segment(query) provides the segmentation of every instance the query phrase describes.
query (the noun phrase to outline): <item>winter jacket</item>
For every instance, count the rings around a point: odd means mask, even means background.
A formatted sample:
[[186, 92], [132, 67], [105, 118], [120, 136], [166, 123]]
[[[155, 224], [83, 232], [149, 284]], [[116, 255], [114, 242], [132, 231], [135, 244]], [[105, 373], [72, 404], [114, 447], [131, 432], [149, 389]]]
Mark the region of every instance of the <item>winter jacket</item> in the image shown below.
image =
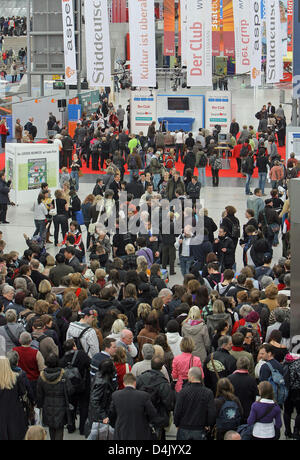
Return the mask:
[[[213, 362], [220, 379], [221, 378], [226, 377], [233, 373], [236, 369], [236, 360], [228, 351], [223, 348], [218, 348], [213, 354]], [[218, 378], [214, 369], [213, 365], [211, 361], [211, 355], [208, 355], [204, 363], [203, 369], [205, 374], [204, 380], [205, 386], [211, 389], [215, 393], [217, 385]]]
[[202, 377], [204, 377], [201, 361], [199, 357], [194, 356], [190, 353], [184, 352], [174, 358], [172, 366], [172, 378], [177, 381], [175, 388], [176, 392], [180, 392], [184, 380], [188, 378], [188, 372], [191, 367], [199, 367], [202, 373]]
[[182, 337], [188, 337], [192, 338], [195, 344], [195, 348], [193, 352], [193, 356], [198, 356], [201, 360], [202, 364], [205, 361], [207, 354], [210, 350], [210, 341], [207, 327], [203, 321], [194, 321], [188, 320], [187, 322], [183, 322], [182, 327]]
[[175, 357], [181, 354], [182, 352], [180, 348], [180, 343], [181, 345], [182, 338], [178, 332], [173, 333], [169, 332], [167, 332], [166, 335], [167, 341], [170, 348], [172, 352], [174, 357]]
[[254, 213], [254, 217], [257, 221], [258, 219], [259, 213], [264, 209], [265, 205], [265, 204], [262, 198], [258, 196], [254, 195], [251, 195], [247, 200], [247, 209], [253, 209]]
[[183, 195], [184, 193], [184, 185], [181, 179], [179, 179], [176, 181], [175, 182], [174, 178], [170, 178], [167, 185], [166, 196], [166, 200], [167, 198], [170, 202], [171, 201], [176, 198], [176, 194], [175, 193], [177, 189], [180, 189], [180, 195]]
[[9, 194], [10, 190], [9, 183], [5, 181], [2, 179], [0, 179], [0, 204], [8, 204], [10, 203]]
[[190, 182], [187, 187], [187, 194], [190, 199], [198, 199], [200, 198], [201, 184], [202, 183], [198, 182], [195, 184], [194, 184], [191, 182]]
[[42, 415], [43, 425], [56, 429], [62, 428], [67, 422], [67, 404], [65, 395], [64, 370], [61, 368], [46, 368], [41, 374], [37, 383], [37, 407], [42, 409]]
[[228, 313], [216, 313], [218, 314], [213, 314], [208, 316], [207, 319], [207, 324], [209, 335], [212, 337], [216, 328], [218, 323], [222, 320], [228, 322], [230, 328], [230, 330], [232, 326], [232, 322], [231, 315]]
[[196, 157], [194, 152], [192, 151], [188, 151], [183, 160], [184, 166], [184, 171], [185, 171], [190, 168], [193, 172], [196, 164]]
[[109, 381], [107, 377], [103, 377], [100, 371], [97, 372], [91, 389], [88, 419], [90, 423], [99, 422], [108, 417], [109, 409], [111, 402], [112, 393], [116, 389], [111, 381]]
[[152, 402], [157, 412], [157, 417], [153, 421], [154, 425], [160, 427], [167, 427], [169, 424], [169, 418], [170, 412], [174, 406], [174, 395], [169, 383], [167, 379], [162, 375], [161, 371], [151, 369], [141, 374], [137, 379], [136, 386], [137, 390], [145, 391], [149, 388], [153, 389], [153, 393]]

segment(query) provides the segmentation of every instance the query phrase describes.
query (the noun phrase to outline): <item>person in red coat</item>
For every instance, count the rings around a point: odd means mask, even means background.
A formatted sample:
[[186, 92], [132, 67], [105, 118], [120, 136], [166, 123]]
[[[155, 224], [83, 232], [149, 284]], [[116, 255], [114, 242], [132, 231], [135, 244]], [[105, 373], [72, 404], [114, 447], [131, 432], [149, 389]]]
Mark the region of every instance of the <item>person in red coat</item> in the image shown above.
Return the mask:
[[9, 133], [6, 123], [6, 118], [2, 118], [0, 122], [0, 126], [1, 144], [3, 150], [5, 147], [7, 137]]
[[131, 367], [126, 361], [126, 353], [124, 348], [122, 347], [117, 347], [116, 354], [115, 352], [114, 359], [114, 364], [116, 369], [118, 382], [118, 389], [120, 390], [124, 388], [123, 378], [125, 374], [130, 373], [131, 371]]

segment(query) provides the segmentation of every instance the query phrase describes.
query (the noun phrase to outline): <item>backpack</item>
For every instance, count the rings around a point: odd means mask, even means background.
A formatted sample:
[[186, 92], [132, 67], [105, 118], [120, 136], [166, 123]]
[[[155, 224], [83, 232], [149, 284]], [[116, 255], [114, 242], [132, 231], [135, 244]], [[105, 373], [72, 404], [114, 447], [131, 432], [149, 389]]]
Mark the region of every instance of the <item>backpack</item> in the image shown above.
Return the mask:
[[40, 348], [40, 344], [42, 341], [43, 340], [48, 337], [47, 335], [43, 334], [41, 336], [36, 339], [33, 339], [30, 345], [32, 349], [33, 348], [37, 350], [41, 349]]
[[159, 384], [153, 385], [149, 385], [149, 386], [142, 384], [142, 385], [139, 389], [140, 391], [144, 391], [148, 393], [150, 396], [151, 401], [153, 405], [156, 409], [160, 408], [161, 404], [161, 400], [158, 388], [159, 386]]
[[129, 159], [128, 165], [128, 169], [134, 170], [138, 169], [137, 164], [136, 158], [135, 157], [131, 155]]
[[208, 160], [205, 154], [201, 155], [200, 154], [199, 161], [197, 167], [203, 168], [207, 166]]
[[288, 168], [286, 174], [286, 178], [288, 179], [297, 178], [298, 176], [297, 170], [294, 166], [293, 168]]
[[220, 158], [216, 158], [216, 160], [215, 160], [213, 168], [217, 170], [223, 169], [221, 168], [223, 167], [222, 160]]
[[232, 238], [237, 239], [240, 237], [240, 227], [239, 223], [233, 223], [232, 226], [231, 234]]
[[273, 368], [271, 364], [269, 362], [265, 362], [269, 368], [271, 372], [271, 376], [267, 379], [272, 385], [274, 393], [275, 400], [277, 401], [278, 405], [282, 406], [287, 398], [288, 394], [288, 390], [285, 384], [285, 381], [283, 376], [278, 370]]
[[82, 350], [85, 351], [82, 345], [81, 340], [81, 339], [86, 332], [90, 329], [92, 328], [90, 327], [85, 327], [81, 332], [78, 337], [73, 337], [74, 340], [77, 348], [78, 350]]
[[247, 173], [248, 169], [248, 165], [247, 158], [243, 158], [241, 162], [241, 170], [243, 173]]
[[248, 151], [249, 153], [248, 147], [245, 145], [243, 145], [240, 152], [240, 156], [241, 158], [249, 156], [248, 155]]
[[218, 416], [216, 420], [216, 426], [219, 431], [224, 432], [230, 430], [234, 430], [240, 425], [241, 421], [241, 416], [238, 404], [234, 401], [225, 401], [221, 408]]
[[165, 165], [167, 169], [172, 169], [174, 166], [174, 161], [172, 157], [170, 156], [169, 156], [166, 161], [166, 164]]
[[74, 364], [76, 360], [78, 354], [78, 350], [76, 350], [72, 359], [67, 365], [65, 369], [65, 374], [67, 378], [66, 381], [68, 392], [68, 394], [81, 393], [85, 388], [85, 382], [80, 373], [78, 369]]

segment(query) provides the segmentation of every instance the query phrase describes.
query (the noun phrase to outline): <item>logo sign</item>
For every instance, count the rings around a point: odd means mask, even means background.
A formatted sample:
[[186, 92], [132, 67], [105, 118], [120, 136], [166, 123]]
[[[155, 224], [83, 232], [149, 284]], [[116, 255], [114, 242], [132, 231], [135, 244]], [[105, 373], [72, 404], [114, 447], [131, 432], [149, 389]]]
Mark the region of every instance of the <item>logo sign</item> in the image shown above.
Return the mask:
[[251, 86], [257, 86], [261, 85], [261, 67], [262, 45], [262, 38], [261, 15], [261, 0], [250, 0], [250, 13], [249, 17], [250, 25], [250, 39], [251, 73]]
[[154, 4], [154, 0], [129, 0], [129, 20], [130, 42], [130, 65], [132, 73], [132, 82], [133, 86], [144, 87], [156, 87], [156, 64], [155, 41], [155, 27]]
[[237, 74], [241, 74], [249, 72], [250, 68], [250, 28], [249, 5], [249, 0], [233, 0], [234, 21], [235, 37], [235, 49], [236, 71]]
[[111, 63], [110, 42], [109, 25], [107, 0], [85, 0], [85, 24], [86, 46], [87, 72], [87, 79], [91, 87], [96, 87], [111, 86]]
[[211, 0], [190, 0], [188, 5], [187, 14], [187, 86], [212, 86], [212, 17]]
[[266, 3], [266, 24], [267, 46], [266, 76], [266, 83], [279, 83], [283, 76], [283, 63], [282, 40], [282, 36], [280, 18], [280, 11], [279, 0], [268, 0]]
[[63, 23], [64, 45], [65, 72], [65, 84], [70, 85], [77, 85], [77, 74], [75, 40], [74, 16], [73, 7], [73, 0], [62, 0], [62, 15]]

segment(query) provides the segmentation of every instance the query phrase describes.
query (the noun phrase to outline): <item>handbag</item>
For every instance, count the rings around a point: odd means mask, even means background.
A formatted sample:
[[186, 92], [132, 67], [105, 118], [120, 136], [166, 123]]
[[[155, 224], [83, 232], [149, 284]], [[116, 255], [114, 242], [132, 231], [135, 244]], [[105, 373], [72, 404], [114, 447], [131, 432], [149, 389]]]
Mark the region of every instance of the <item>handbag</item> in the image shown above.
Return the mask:
[[78, 174], [79, 177], [83, 177], [84, 175], [84, 174], [81, 169], [80, 171], [79, 169]]
[[91, 431], [87, 439], [88, 440], [105, 440], [103, 441], [113, 440], [114, 436], [114, 428], [113, 428], [108, 424], [104, 424], [101, 422], [93, 422], [92, 425]]
[[90, 223], [89, 226], [88, 231], [90, 234], [94, 234], [95, 232], [96, 225], [100, 222], [102, 212], [104, 205], [102, 202], [101, 207], [99, 211], [98, 217], [95, 223]]
[[49, 211], [49, 215], [53, 217], [57, 215], [56, 200], [54, 200], [54, 208], [50, 209]]

